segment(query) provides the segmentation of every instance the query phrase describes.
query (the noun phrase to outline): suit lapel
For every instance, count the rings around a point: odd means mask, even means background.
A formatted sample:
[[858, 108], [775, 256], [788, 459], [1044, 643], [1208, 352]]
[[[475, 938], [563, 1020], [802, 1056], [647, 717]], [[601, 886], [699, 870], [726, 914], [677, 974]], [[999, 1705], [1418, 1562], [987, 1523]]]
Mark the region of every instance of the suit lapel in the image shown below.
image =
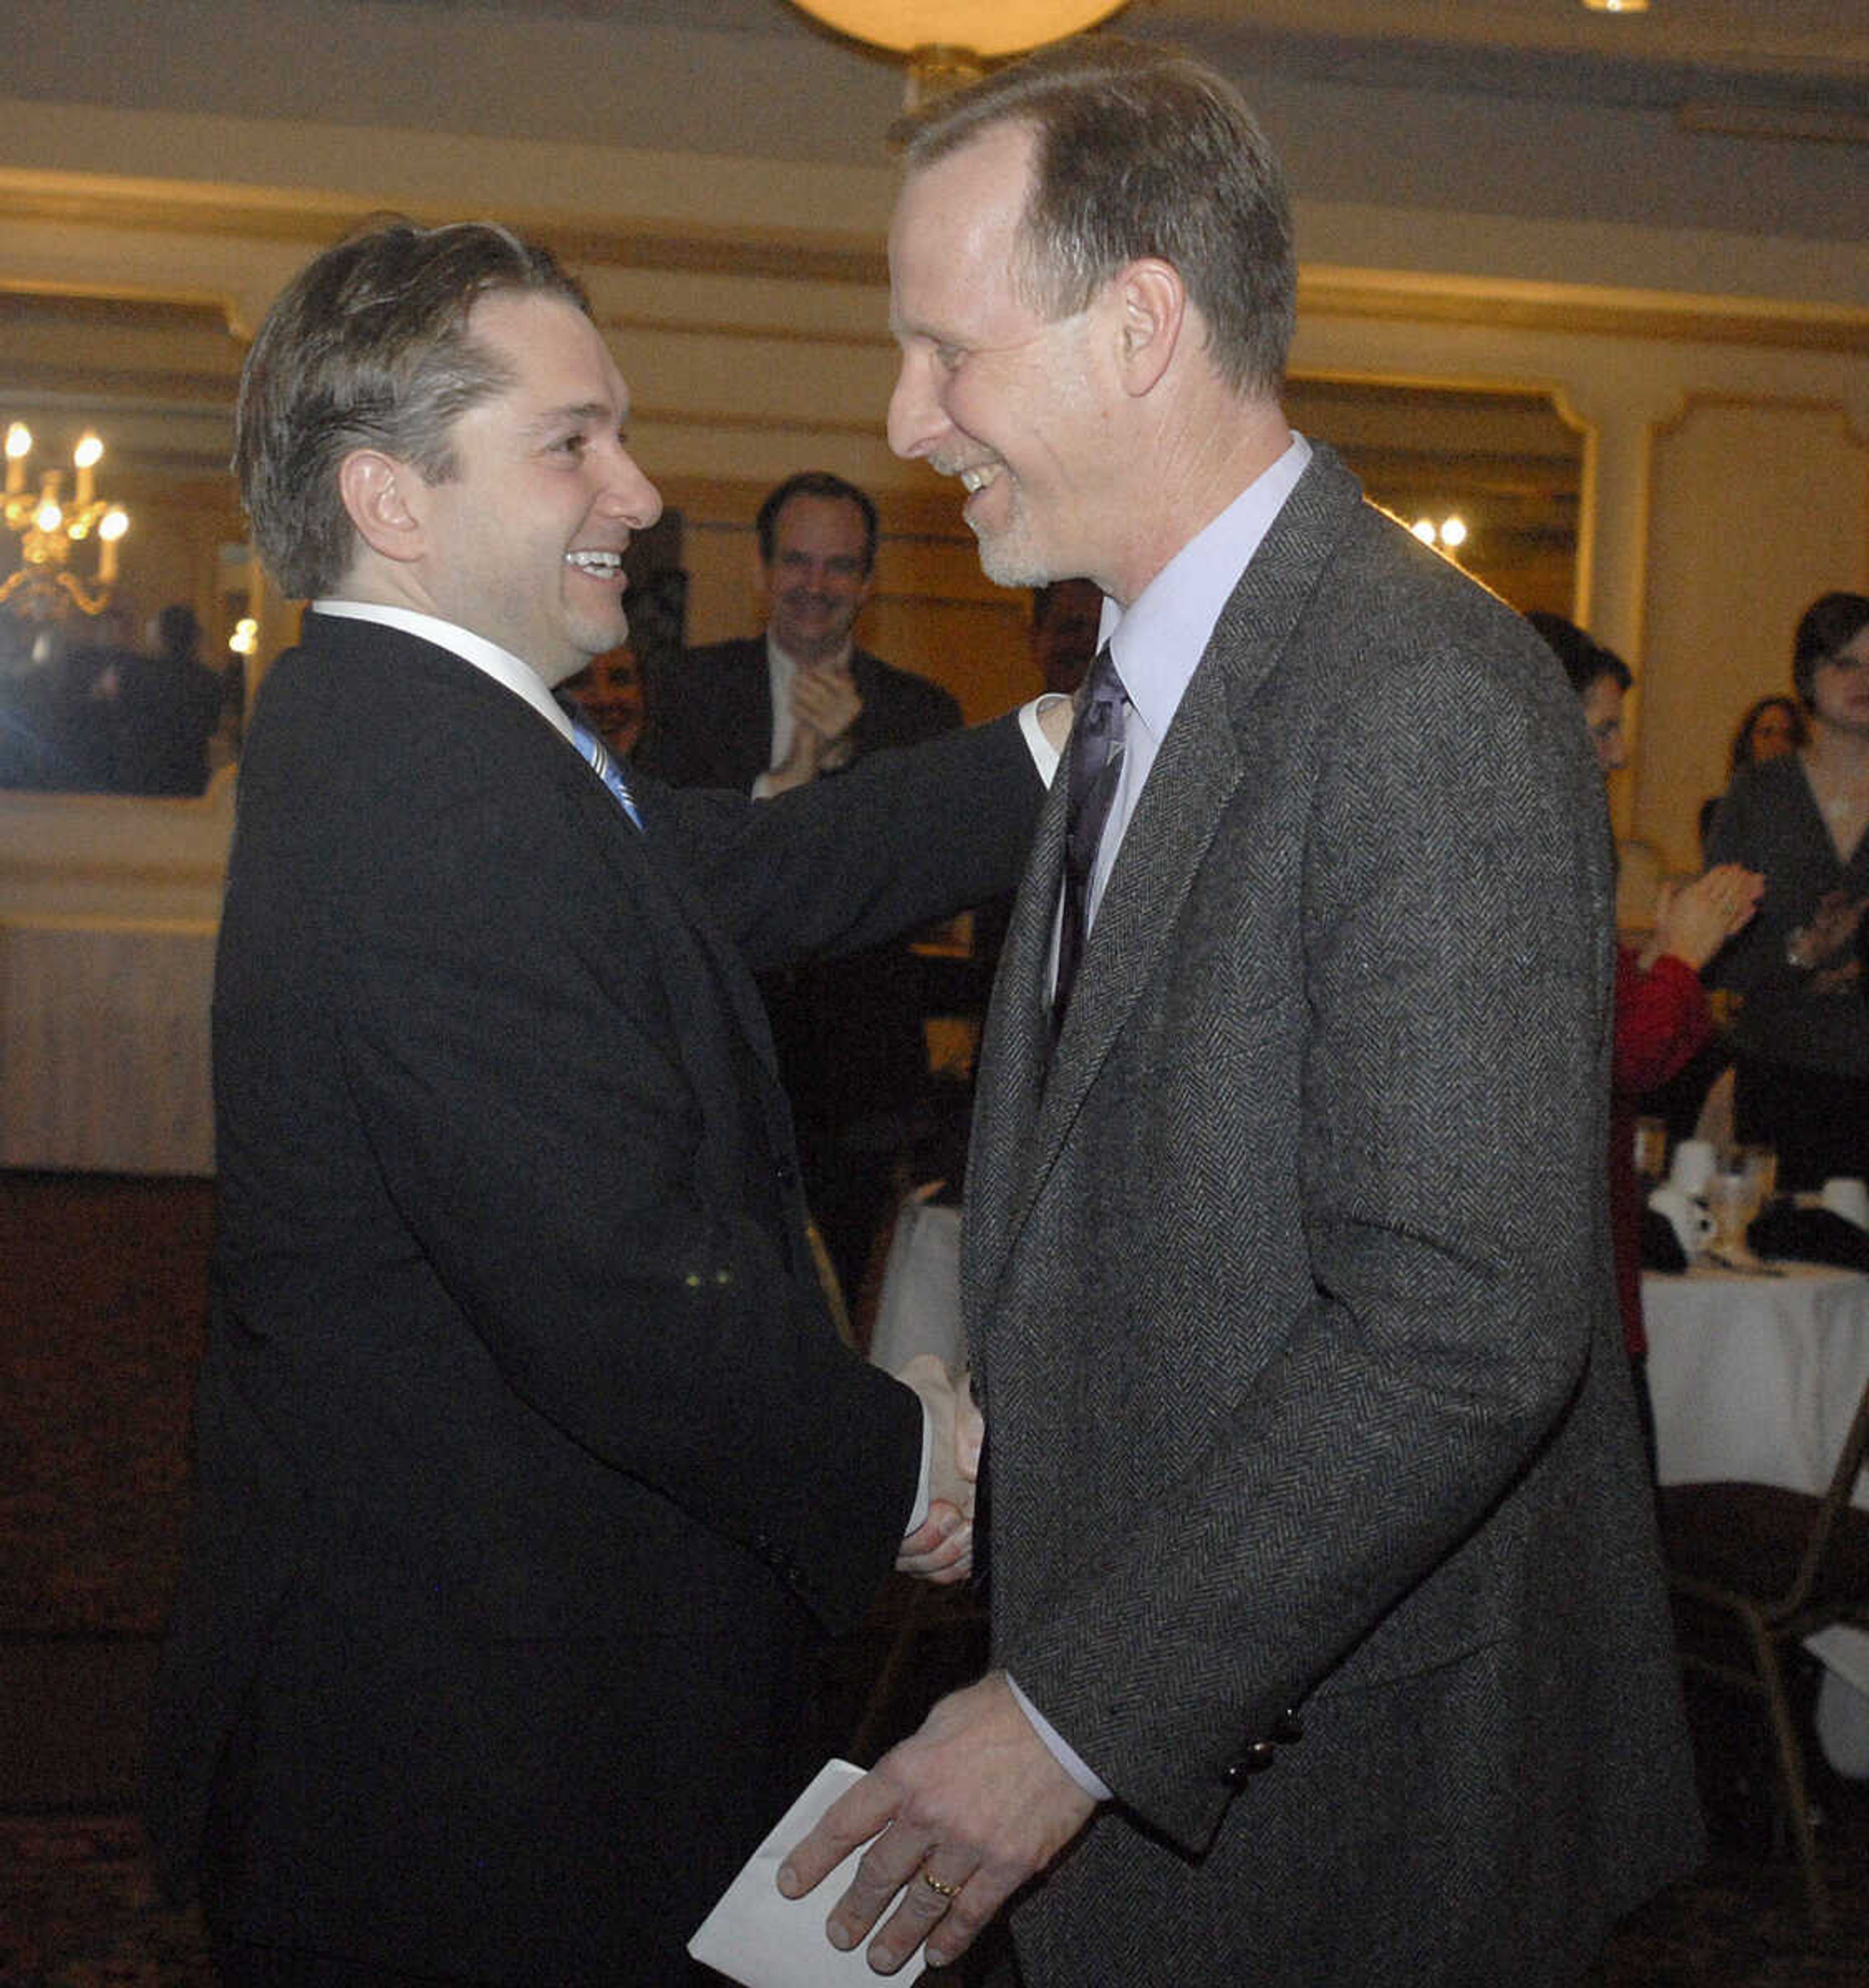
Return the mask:
[[1243, 772], [1236, 742], [1259, 687], [1281, 658], [1346, 519], [1362, 499], [1355, 480], [1329, 448], [1313, 444], [1313, 458], [1229, 600], [1172, 722], [1119, 851], [1088, 940], [1064, 1030], [1047, 1063], [1045, 988], [1063, 856], [1064, 800], [1061, 777], [1049, 796], [1002, 964], [982, 1061], [968, 1201], [964, 1290], [970, 1338], [977, 1341], [1030, 1209], [1063, 1150], [1085, 1098], [1143, 993], [1158, 973], [1178, 919]]
[[963, 1301], [971, 1339], [974, 1328], [973, 1293], [990, 1291], [1026, 1212], [1031, 1170], [1022, 1161], [1040, 1112], [1049, 1046], [1046, 980], [1063, 860], [1066, 796], [1062, 765], [1041, 810], [1026, 871], [1016, 899], [995, 979], [980, 1056], [976, 1109], [968, 1158], [966, 1217], [963, 1226]]
[[628, 888], [652, 894], [669, 925], [679, 928], [701, 952], [737, 1026], [775, 1085], [780, 1081], [777, 1060], [765, 1006], [743, 954], [718, 923], [703, 891], [695, 883], [682, 858], [671, 819], [656, 807], [654, 793], [636, 794], [645, 827], [638, 833], [594, 773], [586, 766], [585, 806], [593, 812], [601, 803], [600, 830], [607, 856], [626, 873]]
[[669, 1043], [702, 1108], [695, 1172], [704, 1181], [723, 1183], [722, 1205], [728, 1207], [745, 1172], [741, 1149], [752, 1128], [749, 1114], [756, 1110], [761, 1144], [782, 1169], [778, 1195], [787, 1215], [780, 1232], [793, 1270], [806, 1289], [816, 1289], [816, 1275], [804, 1234], [805, 1212], [796, 1179], [795, 1132], [765, 1006], [742, 953], [722, 927], [682, 860], [671, 817], [638, 783], [637, 797], [645, 827], [639, 832], [575, 748], [567, 748], [575, 763], [554, 769], [576, 783], [578, 803], [588, 817], [604, 861], [615, 870], [619, 897], [637, 907], [644, 942], [654, 948], [676, 1009], [705, 1017], [718, 1006], [745, 1053], [740, 1061], [725, 1037], [677, 1022]]

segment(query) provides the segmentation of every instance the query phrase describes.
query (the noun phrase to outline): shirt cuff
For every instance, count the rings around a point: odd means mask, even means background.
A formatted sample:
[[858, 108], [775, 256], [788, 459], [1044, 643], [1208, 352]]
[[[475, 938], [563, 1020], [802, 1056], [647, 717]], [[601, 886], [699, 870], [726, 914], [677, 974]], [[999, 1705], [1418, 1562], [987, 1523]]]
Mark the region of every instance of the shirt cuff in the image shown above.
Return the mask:
[[1036, 1735], [1082, 1792], [1099, 1803], [1114, 1800], [1114, 1793], [1067, 1743], [1033, 1705], [1014, 1679], [1008, 1673], [1005, 1681], [1018, 1706], [1032, 1725]]
[[905, 1540], [918, 1530], [926, 1520], [931, 1500], [931, 1483], [933, 1433], [931, 1418], [926, 1404], [916, 1396], [922, 1413], [922, 1432], [920, 1465], [917, 1496], [910, 1520], [902, 1535]]
[[1019, 718], [1022, 732], [1042, 781], [1048, 788], [1053, 782], [1062, 756], [1046, 736], [1039, 722], [1039, 712], [1059, 702], [1068, 704], [1071, 700], [1059, 693], [1046, 693], [1019, 708]]

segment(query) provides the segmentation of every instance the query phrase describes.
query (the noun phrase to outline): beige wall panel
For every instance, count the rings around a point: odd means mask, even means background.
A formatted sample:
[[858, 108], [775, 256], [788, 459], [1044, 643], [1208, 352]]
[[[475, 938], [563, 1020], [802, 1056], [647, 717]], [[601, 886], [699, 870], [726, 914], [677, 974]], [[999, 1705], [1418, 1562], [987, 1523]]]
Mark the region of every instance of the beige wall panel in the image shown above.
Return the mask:
[[817, 428], [806, 419], [737, 421], [688, 415], [671, 407], [642, 415], [631, 422], [630, 447], [637, 461], [670, 502], [671, 488], [691, 482], [742, 483], [762, 492], [797, 469], [816, 467], [843, 475], [880, 497], [902, 482], [905, 468], [891, 456], [879, 428], [871, 435]]
[[672, 323], [779, 334], [798, 339], [890, 346], [887, 284], [837, 280], [816, 273], [792, 277], [745, 272], [737, 266], [735, 248], [723, 245], [719, 272], [665, 268], [622, 268], [570, 259], [590, 295], [595, 314], [625, 358], [640, 333]]
[[1026, 637], [1027, 596], [1005, 592], [995, 599], [985, 600], [887, 596], [874, 598], [866, 614], [866, 641], [885, 659], [931, 678], [955, 694], [969, 723], [997, 716], [1036, 693], [1039, 685], [1029, 659]]
[[996, 715], [1036, 694], [1040, 685], [1029, 657], [1030, 590], [999, 587], [982, 574], [974, 536], [960, 520], [957, 488], [942, 485], [934, 508], [937, 525], [893, 532], [885, 509], [885, 537], [878, 559], [877, 588], [864, 617], [866, 638], [878, 654], [940, 681], [955, 694], [970, 722]]
[[676, 409], [720, 419], [779, 418], [881, 435], [896, 371], [892, 353], [882, 348], [719, 335], [704, 327], [693, 330], [639, 331], [629, 340], [623, 369], [635, 404], [645, 411]]
[[1797, 618], [1813, 599], [1827, 589], [1869, 587], [1869, 438], [1853, 431], [1844, 411], [1835, 405], [1697, 401], [1655, 438], [1644, 681], [1636, 800], [1638, 832], [1661, 847], [1672, 867], [1693, 867], [1698, 859], [1696, 816], [1701, 800], [1722, 788], [1729, 738], [1744, 708], [1758, 696], [1789, 688], [1790, 641]]
[[683, 513], [683, 564], [688, 573], [687, 636], [691, 644], [709, 644], [752, 634], [762, 623], [756, 589], [755, 539], [751, 525], [730, 518], [699, 516], [685, 506]]

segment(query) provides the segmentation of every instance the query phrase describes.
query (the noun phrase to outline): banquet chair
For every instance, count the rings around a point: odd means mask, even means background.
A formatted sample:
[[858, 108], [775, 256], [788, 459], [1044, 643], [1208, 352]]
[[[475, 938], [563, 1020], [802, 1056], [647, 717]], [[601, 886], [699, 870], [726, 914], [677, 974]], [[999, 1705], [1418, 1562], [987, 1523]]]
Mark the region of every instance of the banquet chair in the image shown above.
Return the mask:
[[1662, 1534], [1683, 1667], [1763, 1701], [1770, 1726], [1780, 1796], [1801, 1868], [1807, 1905], [1813, 1921], [1828, 1918], [1829, 1901], [1812, 1827], [1803, 1750], [1786, 1690], [1783, 1667], [1787, 1652], [1816, 1631], [1840, 1622], [1869, 1628], [1869, 1512], [1850, 1503], [1869, 1444], [1869, 1382], [1866, 1382], [1827, 1489], [1819, 1494], [1752, 1483], [1688, 1483], [1663, 1486], [1659, 1495]]

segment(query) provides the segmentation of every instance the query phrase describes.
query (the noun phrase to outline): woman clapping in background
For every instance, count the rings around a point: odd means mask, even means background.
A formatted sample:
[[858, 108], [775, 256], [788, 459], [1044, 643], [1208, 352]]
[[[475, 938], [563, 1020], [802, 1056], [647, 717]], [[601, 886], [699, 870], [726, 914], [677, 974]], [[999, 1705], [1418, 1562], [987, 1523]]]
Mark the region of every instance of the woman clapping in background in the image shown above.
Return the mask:
[[1710, 979], [1744, 997], [1733, 1035], [1736, 1063], [1736, 1113], [1739, 1138], [1777, 1148], [1782, 1186], [1812, 1188], [1831, 1175], [1869, 1175], [1869, 1008], [1861, 997], [1863, 969], [1859, 945], [1869, 886], [1869, 595], [1832, 592], [1817, 600], [1800, 620], [1793, 644], [1793, 680], [1810, 725], [1809, 742], [1800, 750], [1742, 773], [1715, 818], [1709, 853], [1715, 862], [1739, 862], [1764, 873], [1767, 891], [1760, 917], [1715, 958]]

